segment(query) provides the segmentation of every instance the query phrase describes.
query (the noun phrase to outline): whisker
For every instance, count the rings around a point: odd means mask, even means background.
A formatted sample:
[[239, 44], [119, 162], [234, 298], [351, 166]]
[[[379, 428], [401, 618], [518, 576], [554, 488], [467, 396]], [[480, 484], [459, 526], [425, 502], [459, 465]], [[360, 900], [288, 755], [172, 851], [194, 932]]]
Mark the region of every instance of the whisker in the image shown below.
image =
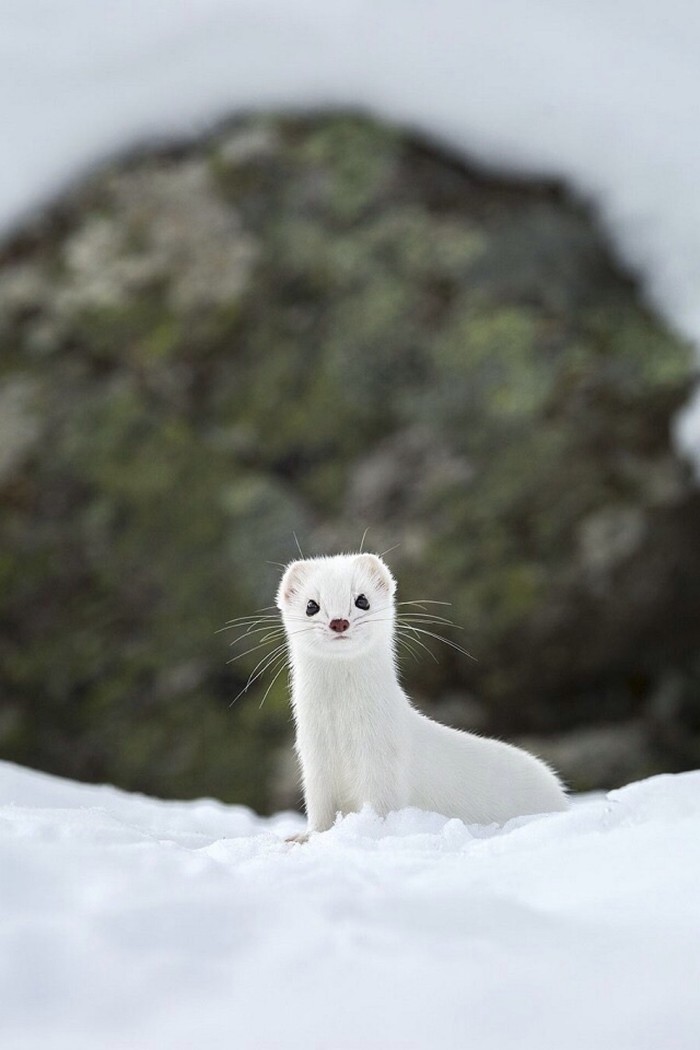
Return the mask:
[[416, 600], [402, 601], [394, 603], [398, 606], [405, 605], [411, 605], [434, 604], [446, 606], [449, 606], [453, 603], [448, 602], [428, 599], [418, 599]]
[[281, 623], [280, 617], [265, 617], [247, 618], [241, 617], [239, 620], [226, 622], [226, 625], [216, 630], [216, 634], [229, 630], [237, 628], [243, 628], [248, 626], [265, 625], [271, 625], [275, 623]]
[[301, 548], [296, 532], [292, 531], [292, 535], [293, 535], [296, 546], [302, 559], [306, 559]]
[[[431, 658], [434, 662], [439, 663], [439, 660], [428, 646], [419, 638], [415, 636], [416, 632], [420, 630], [407, 623], [402, 622], [400, 618], [396, 618], [388, 617], [380, 618], [376, 617], [367, 617], [357, 623], [394, 623], [396, 630], [396, 639], [406, 642], [406, 632], [411, 631], [410, 639], [412, 643], [421, 647]], [[432, 633], [430, 632], [419, 632], [422, 633]], [[436, 635], [433, 637], [440, 637]]]
[[230, 707], [245, 693], [247, 693], [250, 687], [254, 682], [265, 674], [268, 669], [276, 663], [278, 659], [284, 659], [285, 663], [287, 657], [286, 642], [285, 642], [263, 657], [258, 663], [249, 676], [244, 686], [228, 706]]
[[283, 632], [284, 628], [282, 626], [278, 627], [272, 627], [271, 625], [257, 626], [251, 625], [240, 635], [229, 643], [230, 647], [244, 639], [250, 640], [253, 636], [262, 632], [267, 632], [271, 634]]
[[278, 642], [273, 648], [261, 656], [258, 662], [250, 673], [249, 678], [254, 675], [262, 663], [263, 663], [269, 658], [277, 655], [282, 652], [286, 642]]
[[269, 670], [276, 665], [279, 660], [284, 660], [285, 664], [287, 662], [289, 654], [285, 646], [277, 649], [266, 657], [264, 659], [262, 667], [253, 680], [254, 681], [263, 676]]
[[286, 649], [286, 641], [275, 646], [270, 652], [263, 655], [251, 672], [249, 679], [253, 676], [257, 676], [257, 670], [269, 660], [275, 660], [280, 655], [284, 653]]
[[272, 629], [276, 626], [283, 627], [283, 621], [278, 617], [271, 617], [269, 618], [257, 618], [246, 621], [244, 620], [236, 624], [227, 625], [230, 627], [235, 627], [241, 630], [266, 629]]
[[[439, 663], [439, 659], [421, 639], [411, 636], [411, 641], [419, 646], [426, 651], [434, 662]], [[398, 630], [397, 635], [401, 633], [401, 629]]]
[[404, 624], [401, 629], [420, 633], [433, 638], [452, 648], [473, 660], [477, 660], [474, 656], [461, 646], [456, 643], [437, 634], [431, 631], [411, 625]]
[[257, 673], [251, 680], [251, 684], [264, 676], [269, 670], [277, 665], [278, 661], [282, 661], [287, 662], [288, 656], [286, 649], [280, 651], [276, 651], [265, 658], [263, 665]]
[[[234, 659], [242, 658], [248, 654], [258, 648], [275, 641], [284, 637], [284, 632], [281, 628], [274, 631], [269, 632], [257, 640], [255, 646], [245, 651], [238, 654]], [[233, 646], [240, 642], [251, 641], [256, 640], [251, 637], [246, 638], [244, 634], [229, 644]]]
[[310, 624], [303, 628], [288, 632], [282, 627], [269, 632], [265, 638], [254, 646], [244, 652], [240, 653], [227, 662], [231, 663], [241, 659], [265, 645], [286, 634], [290, 638], [307, 631], [316, 629], [315, 625]]
[[235, 662], [256, 651], [266, 645], [268, 645], [277, 637], [281, 637], [281, 635], [276, 634], [271, 636], [267, 639], [265, 639], [249, 649], [243, 652], [238, 654], [226, 662], [228, 664]]
[[[248, 625], [267, 625], [271, 626], [276, 623], [282, 624], [283, 622], [280, 613], [276, 615], [258, 616], [243, 616], [227, 622], [226, 625], [216, 630], [215, 633], [218, 633], [235, 628], [242, 628]], [[296, 622], [305, 622], [305, 618], [288, 615], [286, 620]]]
[[364, 542], [368, 532], [371, 526], [367, 526], [364, 531], [361, 540], [359, 551], [361, 553], [363, 553]]
[[[249, 616], [253, 616], [260, 615], [268, 613], [273, 613], [276, 615], [280, 615], [279, 610], [276, 605], [272, 605], [263, 607], [253, 610], [243, 618], [247, 618]], [[231, 622], [230, 620], [225, 622]]]
[[396, 639], [397, 645], [403, 646], [409, 654], [413, 657], [414, 661], [418, 662], [419, 657], [411, 643], [406, 637], [402, 637], [397, 635]]
[[396, 549], [401, 546], [401, 541], [382, 552], [382, 553], [378, 556], [382, 558]]
[[316, 624], [308, 623], [307, 622], [307, 626], [303, 628], [294, 631], [288, 632], [288, 637], [295, 637], [302, 633], [305, 633], [309, 631], [313, 631], [317, 630]]
[[459, 630], [463, 632], [464, 628], [457, 624], [440, 620], [426, 619], [409, 619], [397, 618], [396, 623], [408, 626], [414, 626], [430, 628], [436, 628], [452, 630]]
[[382, 623], [393, 622], [397, 627], [404, 626], [408, 628], [412, 626], [417, 626], [426, 627], [430, 625], [455, 628], [455, 629], [464, 630], [463, 626], [442, 617], [436, 618], [428, 614], [417, 614], [409, 619], [409, 614], [401, 613], [393, 617], [386, 617], [370, 616], [356, 619], [356, 624], [361, 625], [372, 623]]
[[287, 665], [286, 660], [279, 669], [270, 683], [263, 697], [259, 706], [259, 709], [261, 709], [269, 693], [280, 675], [284, 670]]
[[242, 624], [227, 624], [226, 627], [220, 627], [213, 633], [218, 634], [224, 634], [225, 631], [241, 631], [250, 628], [259, 627], [271, 630], [275, 625], [279, 623], [278, 619], [252, 619], [247, 624], [244, 620]]
[[403, 611], [397, 614], [397, 619], [403, 620], [407, 622], [413, 621], [434, 623], [454, 627], [458, 629], [464, 629], [461, 625], [450, 619], [433, 613], [409, 612]]

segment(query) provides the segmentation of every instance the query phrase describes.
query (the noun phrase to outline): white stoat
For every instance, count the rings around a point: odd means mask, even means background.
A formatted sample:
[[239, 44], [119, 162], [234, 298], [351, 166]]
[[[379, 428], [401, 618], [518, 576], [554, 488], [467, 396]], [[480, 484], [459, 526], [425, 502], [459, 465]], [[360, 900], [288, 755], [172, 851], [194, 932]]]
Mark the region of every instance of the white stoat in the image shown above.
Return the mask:
[[369, 803], [380, 816], [409, 805], [472, 823], [503, 823], [512, 817], [567, 809], [567, 797], [556, 775], [541, 761], [517, 747], [438, 724], [414, 708], [398, 681], [395, 651], [395, 581], [385, 563], [376, 555], [365, 553], [295, 561], [285, 570], [277, 596], [289, 646], [297, 752], [300, 759], [309, 832], [330, 829], [337, 815], [355, 811]]

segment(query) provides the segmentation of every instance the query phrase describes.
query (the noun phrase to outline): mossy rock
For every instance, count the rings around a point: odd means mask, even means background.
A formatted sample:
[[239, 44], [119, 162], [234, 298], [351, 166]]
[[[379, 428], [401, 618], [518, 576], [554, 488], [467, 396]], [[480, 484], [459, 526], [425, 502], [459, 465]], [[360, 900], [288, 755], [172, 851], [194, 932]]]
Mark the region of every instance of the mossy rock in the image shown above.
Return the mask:
[[[354, 114], [301, 118], [257, 116], [239, 120], [198, 142], [129, 158], [98, 173], [6, 246], [0, 262], [0, 406], [7, 406], [0, 470], [0, 683], [5, 705], [0, 721], [0, 755], [50, 770], [167, 795], [211, 794], [268, 808], [275, 757], [291, 729], [283, 672], [260, 710], [265, 684], [234, 700], [265, 648], [227, 665], [225, 621], [272, 603], [279, 566], [295, 554], [293, 533], [310, 553], [357, 546], [365, 527], [376, 550], [401, 544], [390, 556], [403, 596], [450, 601], [476, 663], [447, 648], [437, 663], [405, 664], [405, 682], [422, 703], [467, 692], [481, 700], [487, 729], [501, 733], [557, 733], [584, 724], [641, 717], [660, 679], [691, 667], [700, 602], [699, 503], [686, 471], [669, 449], [669, 422], [692, 384], [689, 350], [651, 315], [632, 280], [615, 264], [590, 212], [554, 185], [507, 182], [467, 168], [394, 129]], [[659, 750], [659, 768], [683, 762], [669, 745]]]

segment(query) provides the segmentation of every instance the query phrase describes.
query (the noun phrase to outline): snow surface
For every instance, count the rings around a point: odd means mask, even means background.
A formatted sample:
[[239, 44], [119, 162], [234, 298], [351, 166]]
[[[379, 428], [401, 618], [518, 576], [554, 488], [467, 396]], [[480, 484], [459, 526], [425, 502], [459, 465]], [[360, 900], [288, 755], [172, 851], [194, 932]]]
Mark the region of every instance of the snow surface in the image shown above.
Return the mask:
[[[6, 229], [89, 166], [134, 142], [199, 132], [204, 125], [243, 108], [356, 105], [417, 129], [474, 159], [512, 171], [559, 176], [597, 204], [622, 258], [642, 275], [649, 297], [666, 318], [700, 349], [700, 4], [693, 0], [475, 0], [192, 0], [179, 4], [164, 0], [96, 4], [90, 0], [0, 0], [0, 124], [3, 136], [3, 163], [0, 167], [0, 228]], [[693, 407], [679, 418], [678, 438], [700, 466], [700, 392]]]
[[411, 810], [391, 814], [383, 824], [371, 811], [353, 815], [301, 847], [281, 840], [303, 825], [294, 813], [263, 820], [246, 809], [206, 800], [178, 803], [153, 800], [111, 788], [80, 785], [0, 762], [0, 1044], [4, 1050], [219, 1050], [366, 1050], [508, 1050], [696, 1050], [700, 1042], [700, 772], [658, 777], [576, 804], [569, 813], [514, 820], [503, 829], [478, 827]]

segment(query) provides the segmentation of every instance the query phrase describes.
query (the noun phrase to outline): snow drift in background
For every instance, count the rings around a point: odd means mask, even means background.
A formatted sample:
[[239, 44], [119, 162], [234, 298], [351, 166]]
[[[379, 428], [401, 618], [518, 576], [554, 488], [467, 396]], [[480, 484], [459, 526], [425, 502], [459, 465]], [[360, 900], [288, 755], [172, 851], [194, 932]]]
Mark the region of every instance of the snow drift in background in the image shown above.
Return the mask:
[[150, 1050], [318, 1048], [396, 1050], [496, 1050], [517, 1045], [520, 1050], [697, 1050], [700, 1023], [700, 773], [658, 777], [577, 805], [568, 813], [516, 819], [503, 828], [473, 826], [409, 809], [382, 822], [370, 812], [356, 813], [302, 847], [281, 839], [302, 825], [294, 814], [262, 820], [248, 810], [207, 800], [185, 803], [161, 802], [107, 788], [79, 785], [0, 762], [0, 1044], [14, 1050]]
[[[0, 170], [0, 227], [9, 228], [88, 166], [135, 142], [199, 132], [205, 124], [241, 109], [267, 107], [358, 106], [412, 127], [476, 160], [517, 172], [559, 176], [596, 203], [623, 259], [641, 275], [651, 301], [676, 328], [700, 347], [700, 7], [695, 0], [635, 0], [562, 2], [553, 0], [445, 0], [437, 5], [426, 0], [294, 0], [193, 0], [181, 5], [152, 0], [120, 6], [68, 0], [58, 5], [29, 0], [21, 5], [0, 0], [0, 99], [4, 162]], [[700, 401], [679, 420], [679, 440], [700, 462]]]

